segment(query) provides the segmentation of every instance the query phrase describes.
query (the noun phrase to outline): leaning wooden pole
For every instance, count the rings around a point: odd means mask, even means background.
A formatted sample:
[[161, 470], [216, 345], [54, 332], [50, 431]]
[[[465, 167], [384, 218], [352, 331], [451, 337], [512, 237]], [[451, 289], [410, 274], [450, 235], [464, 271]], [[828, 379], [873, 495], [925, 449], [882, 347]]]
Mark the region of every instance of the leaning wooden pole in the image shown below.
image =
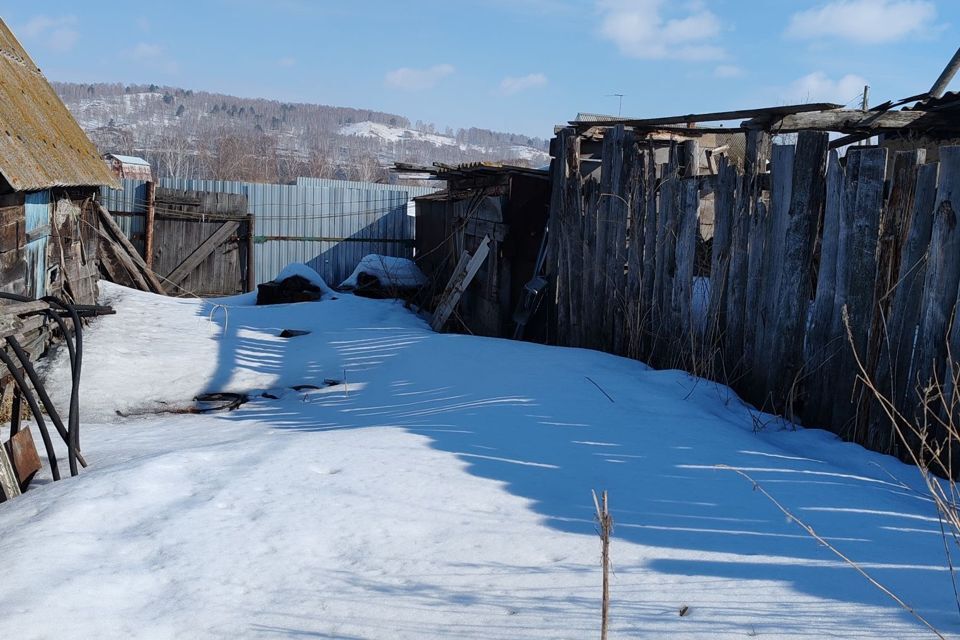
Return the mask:
[[929, 92], [930, 97], [939, 98], [943, 95], [947, 87], [954, 77], [960, 68], [960, 48], [957, 50], [932, 87]]

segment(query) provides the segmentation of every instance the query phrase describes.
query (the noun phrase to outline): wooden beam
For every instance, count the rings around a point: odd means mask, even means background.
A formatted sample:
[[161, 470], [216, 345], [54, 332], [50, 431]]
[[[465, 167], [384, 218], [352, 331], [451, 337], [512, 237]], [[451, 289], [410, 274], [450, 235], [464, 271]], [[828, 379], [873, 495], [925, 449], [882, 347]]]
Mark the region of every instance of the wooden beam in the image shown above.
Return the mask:
[[941, 98], [947, 87], [960, 68], [960, 49], [959, 47], [930, 90], [929, 93], [932, 98]]
[[619, 124], [630, 127], [654, 127], [659, 125], [682, 124], [704, 122], [710, 122], [764, 117], [768, 119], [773, 118], [778, 118], [791, 114], [838, 109], [843, 105], [828, 103], [810, 103], [793, 105], [693, 114], [643, 119], [618, 119], [607, 122], [588, 122], [570, 121], [571, 125], [579, 127], [588, 126], [600, 126], [607, 127]]
[[490, 238], [485, 236], [479, 247], [463, 268], [459, 273], [455, 271], [454, 276], [448, 284], [444, 295], [435, 312], [432, 324], [434, 331], [441, 331], [456, 307], [465, 291], [486, 259], [489, 252]]
[[165, 278], [174, 285], [178, 285], [196, 268], [239, 227], [239, 221], [227, 221], [205, 240], [182, 262]]
[[864, 112], [856, 109], [837, 109], [828, 111], [792, 114], [770, 123], [753, 120], [744, 122], [743, 126], [765, 128], [774, 133], [798, 132], [803, 130], [832, 131], [844, 133], [864, 133], [868, 131], [907, 129], [942, 128], [960, 129], [960, 125], [943, 115], [935, 112], [915, 111]]
[[142, 271], [142, 276], [149, 286], [144, 289], [155, 293], [164, 294], [165, 290], [152, 270], [148, 268], [145, 262], [136, 249], [130, 242], [123, 231], [117, 224], [110, 212], [100, 204], [97, 203], [98, 210], [101, 220], [106, 226], [115, 241], [124, 251], [128, 256], [131, 262]]

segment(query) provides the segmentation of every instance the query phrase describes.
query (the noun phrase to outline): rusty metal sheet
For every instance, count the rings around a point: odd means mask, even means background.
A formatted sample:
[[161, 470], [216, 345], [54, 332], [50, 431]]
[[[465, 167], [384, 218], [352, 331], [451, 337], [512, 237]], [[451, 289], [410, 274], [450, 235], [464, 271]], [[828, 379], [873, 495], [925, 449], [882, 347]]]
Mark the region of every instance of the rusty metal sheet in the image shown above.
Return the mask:
[[4, 22], [0, 20], [0, 110], [0, 173], [16, 191], [35, 191], [57, 186], [84, 186], [105, 185], [118, 188], [118, 184], [92, 143], [56, 94], [45, 77]]
[[14, 471], [20, 484], [21, 491], [25, 491], [36, 474], [42, 467], [36, 446], [29, 428], [22, 428], [17, 433], [13, 435], [7, 445]]

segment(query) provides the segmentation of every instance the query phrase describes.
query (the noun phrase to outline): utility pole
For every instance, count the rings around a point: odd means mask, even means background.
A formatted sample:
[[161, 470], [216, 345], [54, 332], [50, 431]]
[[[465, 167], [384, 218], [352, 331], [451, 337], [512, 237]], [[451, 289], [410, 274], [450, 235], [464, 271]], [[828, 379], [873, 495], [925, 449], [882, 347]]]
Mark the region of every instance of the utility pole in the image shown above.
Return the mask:
[[[861, 106], [862, 111], [865, 112], [869, 109], [869, 85], [865, 85], [863, 91]], [[871, 138], [867, 137], [865, 140], [861, 141], [860, 146], [865, 146], [871, 144]]]
[[960, 49], [958, 49], [940, 75], [929, 92], [930, 97], [935, 98], [941, 98], [950, 82], [960, 68]]

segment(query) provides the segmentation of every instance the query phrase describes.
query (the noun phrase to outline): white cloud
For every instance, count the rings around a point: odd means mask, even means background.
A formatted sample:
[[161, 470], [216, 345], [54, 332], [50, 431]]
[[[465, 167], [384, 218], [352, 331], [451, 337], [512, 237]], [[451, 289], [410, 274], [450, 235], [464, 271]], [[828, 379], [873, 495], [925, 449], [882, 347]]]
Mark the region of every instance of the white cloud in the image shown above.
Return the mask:
[[785, 33], [788, 37], [800, 39], [819, 39], [831, 37], [844, 38], [861, 44], [873, 44], [891, 42], [901, 39], [932, 24], [937, 13], [935, 4], [928, 0], [835, 0], [814, 8], [793, 14]]
[[725, 58], [725, 50], [716, 42], [722, 30], [721, 20], [701, 2], [686, 3], [683, 7], [683, 13], [666, 18], [662, 14], [665, 6], [674, 7], [663, 0], [598, 0], [597, 5], [602, 17], [600, 32], [601, 36], [615, 43], [624, 55], [644, 59], [660, 59], [671, 57], [686, 60], [715, 60]]
[[718, 78], [733, 78], [742, 76], [746, 73], [741, 67], [734, 65], [718, 65], [714, 70], [714, 76]]
[[787, 87], [784, 98], [790, 102], [804, 103], [809, 102], [832, 102], [846, 105], [854, 101], [858, 95], [862, 94], [864, 86], [870, 84], [864, 77], [854, 74], [847, 74], [835, 80], [830, 78], [822, 71], [816, 71], [796, 80]]
[[281, 58], [277, 62], [278, 66], [285, 67], [291, 67], [295, 66], [297, 62], [296, 58], [290, 56], [286, 56]]
[[65, 16], [54, 18], [44, 15], [38, 15], [33, 17], [17, 30], [23, 37], [36, 41], [50, 49], [59, 52], [65, 52], [71, 50], [79, 39], [79, 31], [75, 28], [77, 21], [76, 16]]
[[406, 67], [396, 69], [387, 73], [385, 77], [385, 83], [389, 86], [406, 90], [419, 90], [433, 88], [444, 78], [454, 73], [454, 67], [449, 64], [439, 64], [425, 69], [418, 69]]
[[507, 77], [502, 80], [500, 84], [500, 93], [504, 95], [510, 95], [527, 90], [545, 86], [548, 82], [547, 77], [542, 73], [532, 73], [527, 75], [519, 77]]
[[131, 57], [140, 62], [147, 68], [166, 73], [176, 73], [179, 68], [178, 63], [168, 55], [165, 48], [159, 44], [144, 42], [139, 42], [130, 52]]

